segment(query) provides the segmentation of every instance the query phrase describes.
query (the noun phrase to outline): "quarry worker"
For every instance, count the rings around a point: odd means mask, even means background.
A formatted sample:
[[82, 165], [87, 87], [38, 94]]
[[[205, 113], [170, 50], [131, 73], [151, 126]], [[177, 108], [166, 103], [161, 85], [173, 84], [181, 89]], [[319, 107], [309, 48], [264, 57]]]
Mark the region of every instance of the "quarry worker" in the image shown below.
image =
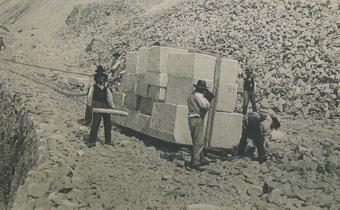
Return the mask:
[[207, 98], [210, 92], [209, 91], [204, 80], [199, 80], [196, 85], [194, 85], [195, 89], [193, 93], [187, 98], [188, 108], [189, 113], [188, 117], [189, 127], [191, 132], [191, 136], [193, 144], [192, 150], [191, 163], [190, 167], [197, 170], [203, 157], [204, 137], [204, 119], [206, 114], [210, 108], [210, 103]]
[[249, 138], [253, 140], [253, 142], [257, 149], [258, 153], [258, 160], [261, 164], [266, 161], [266, 152], [264, 144], [265, 144], [265, 137], [270, 134], [273, 129], [278, 129], [280, 126], [280, 122], [276, 117], [257, 112], [251, 112], [245, 115], [243, 120], [242, 135], [238, 148], [238, 154], [243, 156], [247, 145], [247, 139]]
[[255, 112], [257, 111], [256, 104], [256, 99], [255, 101], [256, 95], [256, 87], [255, 80], [254, 76], [253, 71], [250, 67], [246, 67], [244, 80], [243, 87], [243, 114], [246, 115], [247, 113], [248, 105], [250, 100], [252, 107], [252, 111]]
[[[95, 74], [90, 78], [88, 87], [87, 92], [88, 95], [90, 88], [94, 86], [96, 83], [95, 79], [96, 75], [101, 73], [105, 73], [105, 71], [104, 69], [100, 64], [95, 71]], [[90, 124], [91, 126], [92, 118], [92, 110], [91, 106], [90, 106], [87, 104], [85, 112], [85, 125], [89, 126]]]
[[[90, 87], [88, 94], [88, 99], [87, 103], [89, 109], [96, 108], [114, 108], [113, 97], [111, 92], [106, 84], [107, 76], [104, 72], [104, 69], [100, 66], [96, 69], [98, 70], [94, 76], [95, 82], [94, 86]], [[103, 117], [104, 124], [105, 144], [112, 145], [111, 138], [111, 118], [110, 114], [98, 113], [93, 113], [92, 126], [91, 124], [90, 138], [89, 147], [96, 146], [96, 142], [97, 136], [98, 131], [101, 120]]]

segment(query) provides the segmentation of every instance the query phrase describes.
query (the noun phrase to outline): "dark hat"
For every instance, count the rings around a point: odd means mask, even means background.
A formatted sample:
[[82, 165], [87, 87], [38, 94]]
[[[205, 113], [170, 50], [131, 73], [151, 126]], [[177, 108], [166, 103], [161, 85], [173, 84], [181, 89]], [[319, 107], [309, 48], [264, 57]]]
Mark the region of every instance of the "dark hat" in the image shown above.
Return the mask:
[[105, 70], [100, 64], [95, 71], [96, 73], [94, 75], [95, 78], [97, 78], [101, 76], [104, 76], [107, 80], [108, 76], [105, 72]]
[[208, 89], [206, 85], [206, 81], [202, 80], [198, 80], [197, 84], [192, 85], [196, 88], [202, 89], [206, 89], [207, 90]]
[[246, 72], [249, 73], [253, 73], [253, 71], [251, 67], [249, 66], [248, 65], [245, 69]]
[[98, 68], [95, 70], [96, 74], [100, 73], [104, 73], [105, 71], [105, 69], [100, 65], [96, 67]]

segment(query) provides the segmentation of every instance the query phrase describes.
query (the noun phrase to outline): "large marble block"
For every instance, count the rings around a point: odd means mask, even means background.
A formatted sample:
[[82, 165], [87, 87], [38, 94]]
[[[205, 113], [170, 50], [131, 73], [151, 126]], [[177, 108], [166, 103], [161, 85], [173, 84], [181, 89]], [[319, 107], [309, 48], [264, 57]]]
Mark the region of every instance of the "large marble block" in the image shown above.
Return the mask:
[[237, 95], [237, 90], [238, 88], [236, 84], [234, 85], [226, 83], [219, 83], [218, 88], [216, 100], [216, 107], [215, 107], [217, 111], [232, 112], [234, 112], [235, 107], [236, 103]]
[[242, 127], [243, 115], [238, 113], [234, 113], [220, 112], [217, 111], [214, 118], [211, 139], [211, 146], [214, 147], [232, 148], [233, 146], [238, 145], [240, 140], [242, 131]]
[[117, 109], [119, 109], [123, 108], [124, 104], [125, 97], [125, 93], [121, 92], [113, 91], [112, 93], [114, 105], [115, 105]]
[[240, 66], [239, 65], [237, 61], [235, 60], [223, 58], [221, 60], [220, 69], [220, 73], [219, 75], [220, 85], [221, 83], [226, 84], [236, 84], [238, 74]]
[[139, 80], [143, 80], [144, 78], [144, 74], [125, 74], [122, 79], [121, 83], [120, 88], [122, 92], [127, 92], [136, 93], [137, 83]]
[[121, 126], [129, 128], [138, 132], [144, 133], [148, 133], [151, 117], [152, 116], [142, 114], [137, 111], [130, 110], [126, 110], [128, 111], [128, 115], [127, 117], [123, 116], [113, 115], [112, 118], [113, 122]]
[[[183, 105], [187, 105], [187, 98], [194, 90], [194, 86], [192, 85], [197, 84], [197, 79], [193, 78], [181, 77], [170, 76], [169, 79], [168, 86], [166, 92], [166, 103], [172, 104]], [[208, 87], [212, 87], [214, 81], [210, 81], [206, 80], [207, 84]]]
[[183, 144], [191, 144], [191, 138], [190, 133], [187, 116], [188, 112], [187, 106], [181, 106], [156, 102], [153, 107], [151, 118], [150, 126], [149, 135], [163, 140], [171, 142], [175, 142]]
[[142, 77], [136, 81], [136, 91], [135, 91], [137, 95], [144, 96], [142, 97], [147, 97], [148, 93], [148, 85], [145, 80], [145, 76]]
[[134, 93], [125, 93], [124, 104], [124, 108], [126, 108], [132, 110], [137, 110], [138, 108], [139, 102], [140, 104], [139, 100], [140, 102], [140, 97], [138, 96]]
[[143, 47], [139, 49], [137, 59], [137, 63], [136, 72], [139, 73], [145, 73], [148, 67], [146, 66], [148, 66], [149, 52], [149, 48]]
[[161, 87], [167, 87], [168, 81], [168, 73], [164, 73], [150, 72], [146, 72], [145, 75], [145, 82], [148, 84]]
[[189, 52], [186, 50], [173, 48], [165, 47], [154, 46], [150, 48], [149, 47], [148, 56], [147, 67], [147, 71], [162, 73], [167, 73], [168, 63], [168, 55], [171, 53], [184, 53]]
[[147, 115], [151, 115], [153, 107], [154, 101], [152, 98], [150, 98], [139, 96], [140, 98], [139, 105], [139, 109], [140, 113]]
[[148, 92], [147, 97], [154, 99], [156, 101], [165, 101], [166, 95], [166, 88], [162, 87], [149, 85], [148, 88]]
[[193, 53], [184, 53], [182, 54], [169, 54], [168, 63], [168, 72], [171, 76], [182, 77], [195, 78], [214, 81], [214, 74], [216, 61], [216, 57], [214, 57], [209, 55]]
[[133, 52], [131, 52], [127, 53], [126, 58], [126, 70], [128, 74], [133, 74], [137, 73], [137, 67], [138, 57], [139, 53], [135, 51]]

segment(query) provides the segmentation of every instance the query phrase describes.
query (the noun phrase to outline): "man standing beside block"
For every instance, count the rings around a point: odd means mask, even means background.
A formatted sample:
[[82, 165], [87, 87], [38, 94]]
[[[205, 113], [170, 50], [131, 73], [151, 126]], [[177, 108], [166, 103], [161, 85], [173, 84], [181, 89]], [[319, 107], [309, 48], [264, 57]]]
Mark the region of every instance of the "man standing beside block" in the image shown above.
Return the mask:
[[[96, 82], [95, 85], [90, 88], [88, 95], [88, 106], [91, 108], [109, 108], [113, 109], [114, 107], [112, 94], [108, 88], [105, 83], [108, 77], [103, 71], [98, 71], [94, 77]], [[98, 130], [102, 117], [104, 121], [105, 144], [112, 145], [111, 140], [111, 118], [110, 114], [104, 113], [93, 113], [93, 117], [90, 134], [90, 138], [89, 147], [93, 147], [96, 146], [96, 142]]]
[[187, 99], [189, 115], [188, 114], [189, 127], [191, 132], [191, 136], [193, 144], [191, 160], [191, 168], [198, 169], [200, 162], [203, 158], [204, 136], [204, 119], [206, 114], [210, 108], [210, 104], [206, 97], [209, 92], [206, 86], [206, 82], [200, 79], [195, 86], [194, 84], [195, 90]]

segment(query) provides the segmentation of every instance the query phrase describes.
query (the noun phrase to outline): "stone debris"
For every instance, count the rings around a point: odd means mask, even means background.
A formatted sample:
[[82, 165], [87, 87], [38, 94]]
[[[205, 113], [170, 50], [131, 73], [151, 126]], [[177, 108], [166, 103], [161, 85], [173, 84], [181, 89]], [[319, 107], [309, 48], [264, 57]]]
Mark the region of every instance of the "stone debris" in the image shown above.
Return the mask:
[[212, 205], [206, 204], [192, 204], [194, 205], [190, 205], [185, 209], [188, 210], [221, 210], [223, 209]]
[[103, 41], [95, 42], [96, 53], [88, 53], [88, 60], [105, 60], [110, 61], [110, 51], [119, 50], [122, 44], [128, 49], [133, 50], [152, 45], [156, 40], [161, 46], [176, 47], [189, 47], [212, 53], [220, 54], [225, 57], [236, 60], [245, 65], [251, 66], [256, 73], [257, 91], [260, 108], [273, 110], [277, 113], [283, 113], [308, 117], [312, 116], [326, 118], [339, 117], [339, 69], [339, 20], [337, 11], [338, 1], [268, 1], [264, 0], [248, 1], [237, 1], [209, 0], [207, 1], [186, 1], [154, 16], [147, 16], [131, 21], [104, 35]]

